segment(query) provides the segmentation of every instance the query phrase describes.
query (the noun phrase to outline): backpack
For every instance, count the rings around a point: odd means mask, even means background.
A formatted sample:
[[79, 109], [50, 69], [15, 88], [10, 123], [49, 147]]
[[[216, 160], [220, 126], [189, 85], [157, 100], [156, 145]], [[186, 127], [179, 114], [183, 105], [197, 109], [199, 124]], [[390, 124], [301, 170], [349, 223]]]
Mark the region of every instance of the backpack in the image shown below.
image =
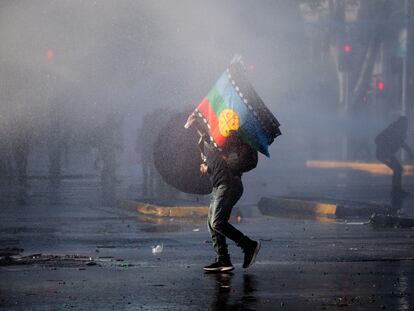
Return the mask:
[[238, 152], [233, 152], [228, 154], [226, 161], [229, 167], [233, 172], [241, 174], [252, 170], [257, 167], [258, 159], [258, 152], [250, 147], [249, 145], [243, 144]]

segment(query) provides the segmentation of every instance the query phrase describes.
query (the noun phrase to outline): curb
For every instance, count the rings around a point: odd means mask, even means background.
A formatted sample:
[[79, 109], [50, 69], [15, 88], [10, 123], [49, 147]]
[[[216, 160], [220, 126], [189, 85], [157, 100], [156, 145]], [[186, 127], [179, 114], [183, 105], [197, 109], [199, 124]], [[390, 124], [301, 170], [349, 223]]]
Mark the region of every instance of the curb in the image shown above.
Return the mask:
[[343, 202], [339, 203], [324, 201], [305, 200], [279, 197], [281, 198], [261, 198], [258, 204], [259, 210], [265, 215], [279, 217], [318, 217], [337, 218], [346, 217], [370, 217], [372, 214], [386, 211], [386, 206], [372, 203], [356, 202]]
[[[375, 162], [362, 162], [340, 161], [330, 161], [312, 160], [308, 160], [304, 165], [308, 168], [341, 170], [346, 169], [365, 172], [375, 176], [388, 175], [392, 175], [392, 170], [383, 163]], [[403, 175], [413, 176], [413, 165], [403, 165]]]

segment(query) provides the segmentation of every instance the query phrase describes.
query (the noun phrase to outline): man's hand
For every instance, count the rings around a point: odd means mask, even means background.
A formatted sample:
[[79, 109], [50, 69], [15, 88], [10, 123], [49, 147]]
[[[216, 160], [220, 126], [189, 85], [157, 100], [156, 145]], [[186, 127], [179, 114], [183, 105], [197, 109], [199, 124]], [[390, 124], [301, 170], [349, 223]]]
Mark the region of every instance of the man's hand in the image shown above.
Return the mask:
[[205, 134], [203, 134], [203, 130], [202, 130], [197, 122], [195, 124], [196, 118], [196, 117], [194, 113], [190, 114], [187, 120], [185, 126], [184, 124], [184, 128], [188, 129], [189, 128], [194, 124], [194, 126], [197, 131], [197, 132], [201, 139]]
[[193, 124], [196, 119], [195, 115], [194, 114], [193, 112], [192, 114], [190, 114], [185, 125], [183, 126], [187, 129]]
[[201, 165], [200, 163], [200, 171], [202, 175], [206, 174], [208, 171], [208, 165], [206, 163], [202, 163]]

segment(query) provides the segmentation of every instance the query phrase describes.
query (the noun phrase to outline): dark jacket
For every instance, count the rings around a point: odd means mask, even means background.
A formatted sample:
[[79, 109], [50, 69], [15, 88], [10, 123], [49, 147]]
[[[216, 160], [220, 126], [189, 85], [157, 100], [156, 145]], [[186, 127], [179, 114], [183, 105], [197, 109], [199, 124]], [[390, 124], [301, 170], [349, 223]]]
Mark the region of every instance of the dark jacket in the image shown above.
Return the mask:
[[232, 182], [235, 177], [228, 165], [222, 154], [215, 148], [210, 144], [204, 141], [204, 148], [203, 153], [205, 157], [205, 162], [208, 167], [208, 174], [213, 187], [217, 187], [222, 184], [228, 184]]
[[392, 155], [396, 153], [400, 148], [404, 146], [406, 137], [406, 133], [407, 129], [402, 123], [397, 121], [393, 123], [385, 129], [375, 138], [375, 142], [377, 146], [377, 152], [385, 154]]

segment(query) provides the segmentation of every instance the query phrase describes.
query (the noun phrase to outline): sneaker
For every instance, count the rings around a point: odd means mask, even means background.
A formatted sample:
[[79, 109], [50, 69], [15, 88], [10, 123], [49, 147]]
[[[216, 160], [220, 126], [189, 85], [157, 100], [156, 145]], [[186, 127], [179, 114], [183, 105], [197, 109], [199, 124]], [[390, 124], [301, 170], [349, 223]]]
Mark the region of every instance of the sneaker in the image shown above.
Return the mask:
[[219, 260], [217, 261], [204, 267], [204, 271], [209, 272], [223, 272], [232, 271], [234, 268], [230, 260]]
[[260, 241], [253, 241], [243, 250], [244, 254], [244, 259], [243, 268], [245, 269], [249, 267], [254, 263], [261, 246], [261, 245]]

